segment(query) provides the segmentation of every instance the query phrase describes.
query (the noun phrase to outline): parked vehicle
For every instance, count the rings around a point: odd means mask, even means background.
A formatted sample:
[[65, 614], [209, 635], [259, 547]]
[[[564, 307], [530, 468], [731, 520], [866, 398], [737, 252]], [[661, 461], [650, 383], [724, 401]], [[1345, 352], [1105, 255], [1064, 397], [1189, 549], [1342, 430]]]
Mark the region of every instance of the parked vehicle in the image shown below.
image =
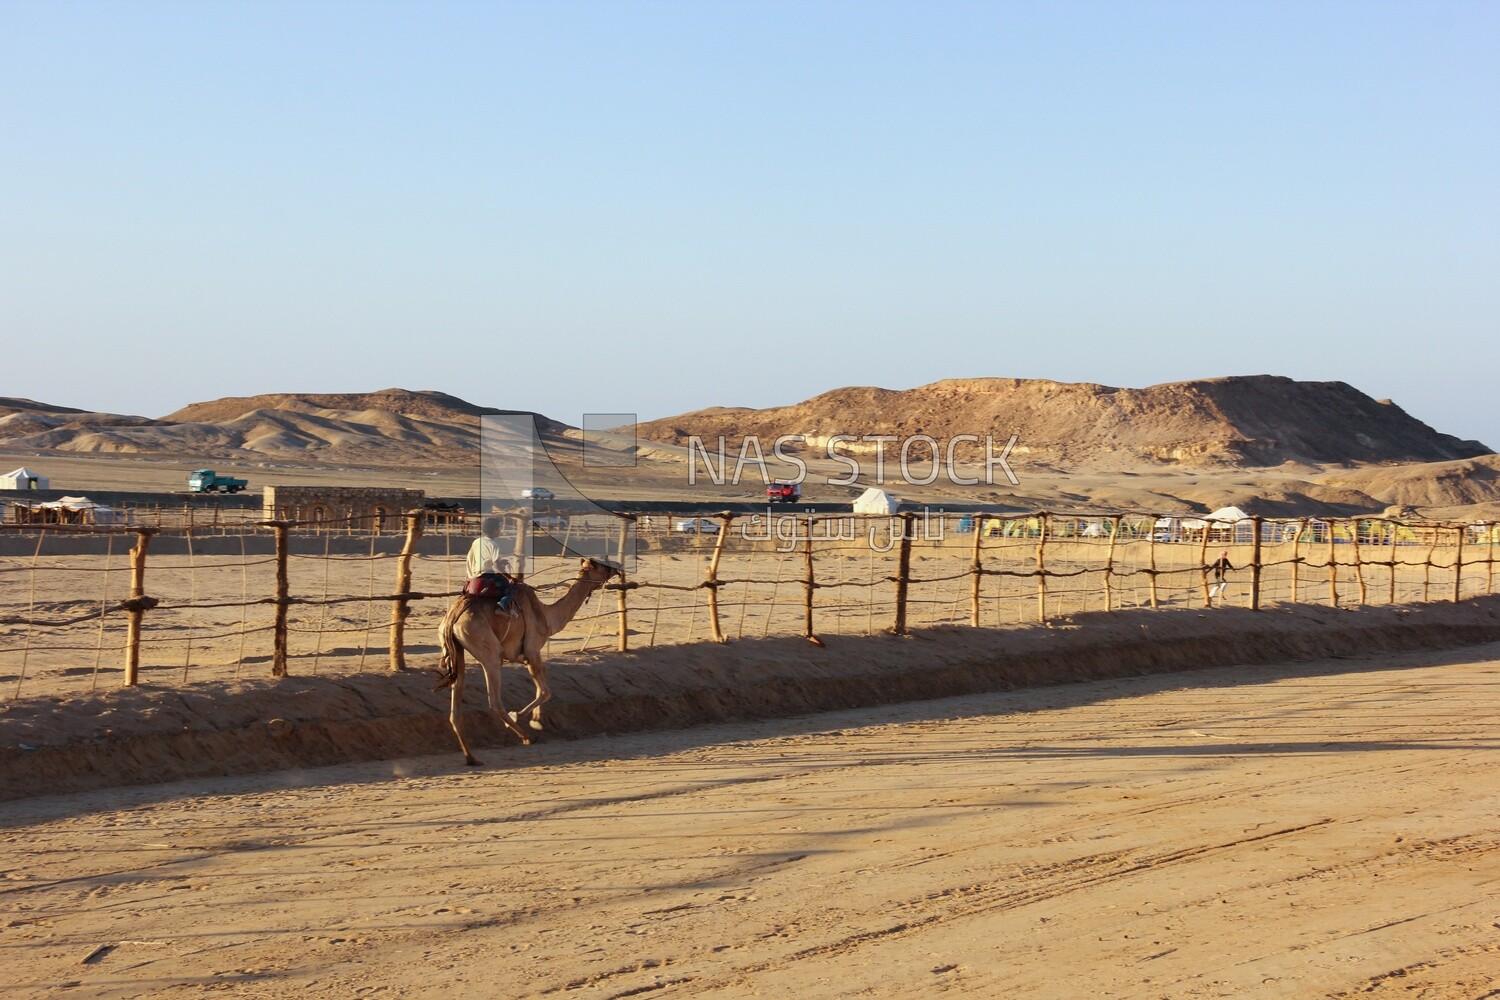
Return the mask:
[[188, 482], [188, 488], [190, 492], [199, 493], [212, 493], [219, 492], [236, 493], [246, 488], [248, 484], [247, 480], [218, 475], [213, 469], [200, 469], [189, 475]]
[[770, 503], [793, 503], [800, 500], [800, 487], [795, 483], [776, 481], [767, 485], [767, 498]]
[[543, 530], [552, 531], [561, 531], [567, 529], [569, 522], [566, 516], [559, 514], [540, 514], [531, 519], [532, 530], [537, 531]]
[[542, 500], [551, 500], [555, 499], [555, 493], [549, 489], [542, 487], [527, 488], [522, 490], [521, 495], [521, 499]]
[[680, 533], [703, 534], [716, 534], [719, 530], [719, 523], [706, 518], [689, 518], [677, 521], [674, 525], [674, 531]]

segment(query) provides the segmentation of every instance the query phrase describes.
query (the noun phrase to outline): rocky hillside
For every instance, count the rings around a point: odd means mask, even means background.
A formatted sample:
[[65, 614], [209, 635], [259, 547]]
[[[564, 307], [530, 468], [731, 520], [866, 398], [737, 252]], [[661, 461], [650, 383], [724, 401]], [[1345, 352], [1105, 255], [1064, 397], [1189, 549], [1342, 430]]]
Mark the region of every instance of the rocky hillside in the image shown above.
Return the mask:
[[[174, 458], [247, 460], [253, 458], [334, 464], [439, 466], [477, 461], [482, 415], [516, 412], [478, 406], [444, 393], [392, 389], [362, 394], [279, 394], [229, 398], [193, 404], [159, 419], [91, 412], [19, 399], [0, 399], [0, 449], [12, 452], [154, 455]], [[541, 417], [544, 433], [561, 433], [565, 426]]]
[[[839, 388], [791, 406], [767, 409], [713, 408], [642, 424], [641, 437], [684, 445], [694, 435], [713, 442], [722, 434], [731, 443], [753, 434], [766, 445], [779, 435], [804, 434], [809, 449], [820, 452], [833, 435], [927, 435], [942, 440], [962, 435], [992, 435], [999, 443], [1016, 434], [1015, 459], [1032, 467], [1122, 469], [1161, 464], [1268, 467], [1290, 462], [1311, 464], [1432, 462], [1470, 458], [1491, 452], [1485, 445], [1439, 433], [1387, 400], [1376, 400], [1343, 382], [1299, 382], [1283, 377], [1259, 375], [1170, 383], [1138, 389], [1023, 379], [953, 379], [903, 391], [866, 387]], [[844, 450], [858, 454], [857, 442]]]
[[163, 423], [207, 422], [222, 423], [262, 410], [282, 410], [302, 412], [334, 411], [347, 412], [381, 412], [434, 421], [467, 424], [477, 423], [480, 416], [515, 412], [479, 406], [457, 397], [437, 391], [414, 391], [394, 388], [367, 393], [308, 394], [277, 393], [245, 397], [227, 397], [216, 400], [191, 404], [162, 418]]
[[1490, 503], [1500, 500], [1500, 455], [1489, 455], [1470, 459], [1387, 468], [1374, 467], [1339, 471], [1322, 477], [1322, 484], [1365, 493], [1387, 505], [1421, 509], [1448, 509]]

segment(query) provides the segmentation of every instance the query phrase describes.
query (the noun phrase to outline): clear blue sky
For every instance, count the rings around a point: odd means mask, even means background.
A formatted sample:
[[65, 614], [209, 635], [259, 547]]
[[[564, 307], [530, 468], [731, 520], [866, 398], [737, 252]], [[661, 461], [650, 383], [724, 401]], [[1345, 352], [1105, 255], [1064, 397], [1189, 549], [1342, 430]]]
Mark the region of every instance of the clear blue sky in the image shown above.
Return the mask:
[[584, 412], [637, 412], [649, 418], [708, 405], [782, 405], [843, 384], [908, 387], [951, 376], [1021, 376], [1136, 386], [1195, 377], [1263, 372], [1349, 382], [1448, 432], [1500, 446], [1494, 363], [1500, 297], [1500, 4], [1447, 2], [739, 3], [77, 2], [2, 0], [0, 25], [0, 394], [156, 417], [194, 400], [273, 391], [443, 390], [488, 405], [534, 409], [576, 424]]

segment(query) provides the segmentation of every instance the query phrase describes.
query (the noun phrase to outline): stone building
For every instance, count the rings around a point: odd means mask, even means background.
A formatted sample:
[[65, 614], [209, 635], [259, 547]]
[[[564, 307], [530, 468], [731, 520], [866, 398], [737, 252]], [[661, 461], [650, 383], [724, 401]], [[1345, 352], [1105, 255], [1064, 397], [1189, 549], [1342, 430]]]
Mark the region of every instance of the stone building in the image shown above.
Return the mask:
[[404, 513], [423, 507], [425, 491], [375, 487], [291, 486], [264, 486], [263, 493], [263, 514], [266, 519], [303, 522], [310, 528], [325, 524], [332, 530], [395, 532], [405, 531]]

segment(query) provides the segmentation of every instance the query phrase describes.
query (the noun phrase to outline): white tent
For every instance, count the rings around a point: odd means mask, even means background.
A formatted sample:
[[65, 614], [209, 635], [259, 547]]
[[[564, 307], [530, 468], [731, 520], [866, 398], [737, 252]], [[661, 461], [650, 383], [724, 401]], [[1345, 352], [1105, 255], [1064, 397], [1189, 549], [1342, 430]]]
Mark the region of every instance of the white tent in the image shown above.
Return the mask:
[[1208, 522], [1202, 519], [1190, 517], [1186, 518], [1170, 516], [1164, 516], [1157, 519], [1155, 523], [1155, 534], [1158, 541], [1176, 542], [1184, 540], [1188, 534], [1202, 531], [1208, 526]]
[[876, 487], [870, 487], [853, 502], [853, 513], [860, 514], [892, 515], [898, 512], [900, 503], [898, 499]]
[[1205, 517], [1212, 527], [1210, 535], [1212, 541], [1221, 542], [1249, 543], [1254, 541], [1254, 523], [1243, 510], [1235, 506], [1227, 506], [1214, 511]]
[[126, 511], [120, 511], [103, 504], [97, 503], [84, 496], [64, 496], [58, 500], [49, 502], [17, 505], [32, 510], [56, 511], [58, 515], [50, 520], [54, 523], [62, 523], [108, 525], [122, 525], [130, 523], [130, 514]]
[[49, 478], [23, 467], [21, 467], [0, 476], [0, 489], [17, 490], [45, 490], [49, 488]]

